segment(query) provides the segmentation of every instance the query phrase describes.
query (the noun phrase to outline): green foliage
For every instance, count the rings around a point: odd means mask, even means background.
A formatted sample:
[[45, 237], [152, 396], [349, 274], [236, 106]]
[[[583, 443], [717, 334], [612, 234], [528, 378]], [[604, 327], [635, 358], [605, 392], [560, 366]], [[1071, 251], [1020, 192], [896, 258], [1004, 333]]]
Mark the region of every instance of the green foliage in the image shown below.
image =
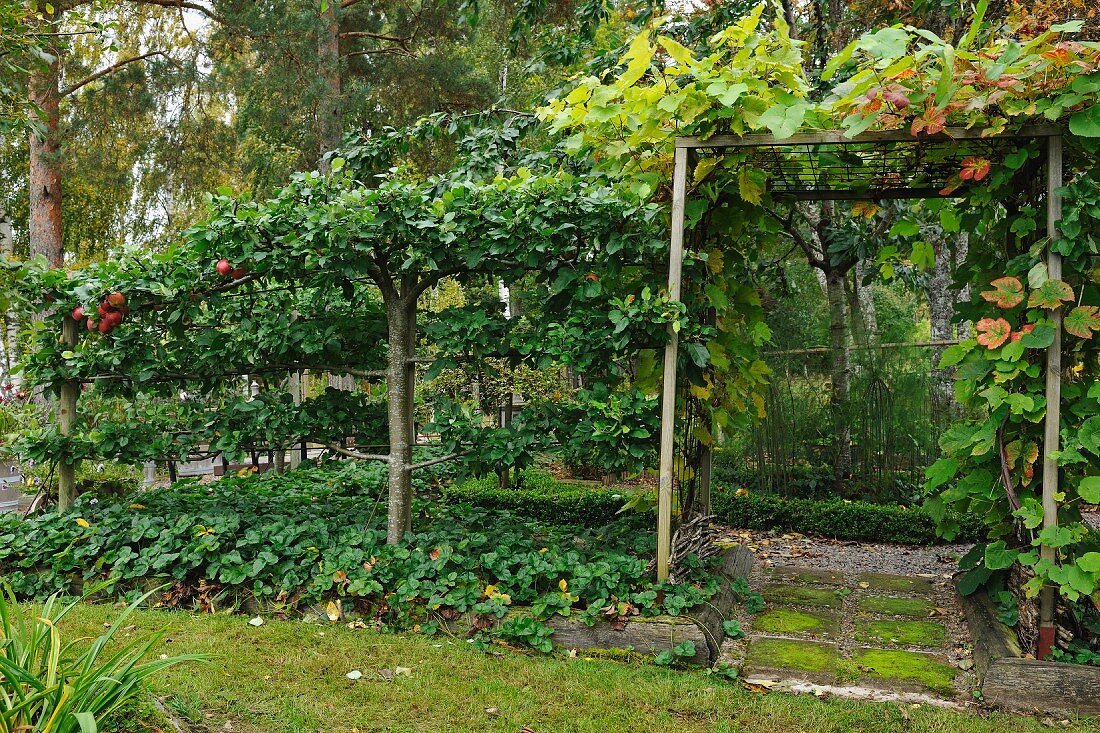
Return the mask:
[[208, 486], [188, 480], [140, 494], [140, 503], [79, 502], [69, 514], [49, 513], [21, 522], [14, 518], [0, 519], [0, 568], [18, 593], [36, 597], [67, 588], [76, 581], [111, 580], [123, 594], [151, 582], [172, 582], [169, 602], [227, 607], [251, 597], [281, 607], [303, 608], [308, 604], [337, 599], [366, 616], [400, 627], [468, 614], [476, 621], [500, 618], [512, 607], [527, 607], [531, 619], [510, 621], [497, 632], [506, 639], [545, 649], [549, 635], [541, 622], [554, 615], [574, 616], [592, 625], [611, 608], [642, 615], [679, 614], [716, 594], [719, 582], [698, 565], [681, 584], [650, 583], [644, 572], [655, 546], [654, 534], [628, 518], [594, 529], [546, 525], [508, 512], [420, 503], [415, 508], [423, 526], [396, 545], [386, 545], [385, 517], [377, 512], [378, 495], [385, 483], [382, 465], [341, 462], [331, 465], [257, 477], [228, 477]]
[[[838, 500], [817, 501], [748, 493], [724, 486], [716, 486], [712, 491], [713, 511], [724, 524], [751, 529], [791, 531], [850, 540], [923, 544], [935, 544], [942, 541], [937, 535], [936, 521], [922, 508]], [[598, 488], [560, 482], [539, 482], [538, 488], [529, 488], [522, 480], [519, 489], [499, 489], [496, 476], [486, 476], [443, 489], [443, 499], [450, 503], [468, 503], [483, 508], [513, 511], [518, 515], [560, 524], [576, 524], [593, 527], [612, 521], [632, 497], [631, 491], [620, 488]], [[958, 525], [957, 533], [950, 540], [973, 541], [981, 537], [984, 531], [981, 521], [951, 512], [950, 516]]]
[[142, 596], [108, 624], [108, 629], [89, 645], [78, 642], [64, 642], [58, 624], [80, 601], [62, 606], [57, 595], [51, 595], [42, 606], [26, 607], [18, 603], [11, 587], [0, 585], [0, 686], [0, 726], [6, 731], [23, 731], [27, 733], [96, 733], [103, 721], [143, 696], [145, 681], [175, 665], [205, 659], [197, 655], [163, 656], [158, 659], [143, 661], [163, 637], [163, 633], [144, 640], [139, 638], [107, 652], [108, 646], [133, 612], [149, 595]]
[[[96, 464], [86, 463], [79, 466], [76, 472], [76, 485], [78, 494], [99, 500], [119, 500], [129, 497], [141, 489], [144, 481], [143, 472], [133, 466], [111, 462], [105, 462]], [[56, 496], [58, 479], [55, 471], [51, 471], [49, 466], [39, 465], [32, 468], [24, 468], [25, 491], [36, 492], [40, 491], [47, 480], [52, 479], [48, 489], [51, 496]]]

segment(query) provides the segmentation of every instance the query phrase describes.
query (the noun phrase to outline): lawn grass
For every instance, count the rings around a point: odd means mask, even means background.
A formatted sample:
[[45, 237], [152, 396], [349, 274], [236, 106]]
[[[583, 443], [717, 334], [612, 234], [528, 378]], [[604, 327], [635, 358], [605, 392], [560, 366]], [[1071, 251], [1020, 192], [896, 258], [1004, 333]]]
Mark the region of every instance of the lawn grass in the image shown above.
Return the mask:
[[[833, 700], [825, 701], [809, 696], [751, 693], [733, 683], [695, 671], [679, 672], [653, 666], [529, 654], [488, 655], [445, 637], [399, 636], [336, 625], [323, 626], [269, 619], [260, 627], [249, 626], [245, 617], [229, 615], [199, 616], [179, 612], [141, 611], [131, 618], [136, 629], [119, 631], [122, 640], [166, 627], [169, 636], [156, 653], [204, 653], [214, 656], [210, 665], [174, 668], [154, 682], [154, 691], [202, 726], [197, 730], [222, 730], [228, 721], [236, 733], [348, 733], [352, 731], [475, 731], [516, 733], [524, 725], [539, 733], [605, 733], [610, 730], [675, 730], [679, 733], [803, 733], [894, 733], [960, 733], [1039, 732], [1045, 729], [1033, 719], [994, 714], [986, 717], [939, 710]], [[66, 633], [95, 637], [118, 611], [114, 606], [79, 606], [64, 624]], [[384, 681], [377, 671], [408, 667], [411, 674]], [[1097, 730], [1086, 722], [1064, 729], [1081, 733]], [[357, 668], [364, 676], [354, 683], [345, 675]]]

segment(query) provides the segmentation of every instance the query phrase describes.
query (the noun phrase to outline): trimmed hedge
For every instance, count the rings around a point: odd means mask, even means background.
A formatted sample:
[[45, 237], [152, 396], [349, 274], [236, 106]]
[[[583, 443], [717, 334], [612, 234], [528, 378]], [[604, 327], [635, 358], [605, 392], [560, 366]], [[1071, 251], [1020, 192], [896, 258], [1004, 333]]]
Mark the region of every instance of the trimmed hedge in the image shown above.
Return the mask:
[[[936, 535], [935, 522], [922, 508], [838, 500], [818, 501], [806, 499], [789, 499], [772, 495], [738, 495], [728, 487], [715, 487], [712, 497], [713, 511], [723, 523], [739, 528], [789, 531], [849, 540], [914, 544], [939, 544], [945, 541]], [[596, 527], [613, 521], [625, 502], [626, 491], [559, 483], [551, 487], [541, 484], [536, 488], [500, 489], [494, 476], [472, 480], [443, 490], [443, 499], [450, 503], [466, 503], [486, 509], [508, 510], [520, 515], [558, 524], [574, 524]], [[954, 542], [978, 541], [985, 535], [982, 523], [977, 518], [957, 517], [962, 529]]]
[[613, 489], [587, 487], [582, 485], [543, 481], [533, 482], [520, 488], [500, 489], [497, 476], [487, 476], [444, 488], [442, 494], [444, 502], [450, 504], [468, 504], [485, 509], [510, 511], [520, 516], [560, 525], [581, 525], [589, 527], [603, 526], [621, 517], [618, 513], [625, 503], [626, 494]]

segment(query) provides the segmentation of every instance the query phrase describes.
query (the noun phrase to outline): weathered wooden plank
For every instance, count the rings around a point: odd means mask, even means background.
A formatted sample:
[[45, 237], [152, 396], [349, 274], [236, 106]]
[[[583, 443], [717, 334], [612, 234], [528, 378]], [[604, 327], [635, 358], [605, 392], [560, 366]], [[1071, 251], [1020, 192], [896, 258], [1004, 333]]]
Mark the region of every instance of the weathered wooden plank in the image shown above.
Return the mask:
[[659, 616], [655, 617], [627, 620], [620, 629], [605, 621], [601, 621], [590, 627], [575, 618], [555, 617], [546, 623], [554, 630], [553, 640], [556, 647], [567, 649], [588, 650], [599, 649], [614, 652], [636, 652], [641, 654], [652, 655], [668, 650], [688, 639], [694, 643], [696, 655], [682, 660], [708, 666], [714, 662], [706, 634], [701, 626], [684, 617]]
[[989, 704], [1025, 712], [1041, 711], [1054, 714], [1095, 716], [1100, 715], [1100, 668], [1090, 666], [1019, 658], [1003, 657], [993, 661], [986, 674], [982, 689], [984, 698]]
[[962, 604], [974, 641], [975, 667], [981, 680], [983, 696], [988, 704], [1013, 710], [1027, 712], [1039, 711], [1061, 715], [1100, 715], [1100, 668], [1088, 666], [1024, 658], [1015, 634], [1011, 629], [997, 620], [995, 610], [984, 590], [962, 598]]

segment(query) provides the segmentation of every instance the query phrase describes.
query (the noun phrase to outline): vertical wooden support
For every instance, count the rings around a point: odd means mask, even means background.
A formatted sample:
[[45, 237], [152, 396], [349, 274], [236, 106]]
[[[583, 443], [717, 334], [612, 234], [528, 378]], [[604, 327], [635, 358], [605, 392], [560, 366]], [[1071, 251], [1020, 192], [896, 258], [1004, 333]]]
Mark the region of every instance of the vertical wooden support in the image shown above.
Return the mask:
[[[1046, 398], [1046, 413], [1044, 427], [1044, 449], [1042, 499], [1044, 529], [1058, 526], [1058, 506], [1055, 496], [1059, 489], [1059, 467], [1052, 454], [1059, 450], [1060, 432], [1062, 309], [1058, 308], [1048, 313], [1054, 328], [1054, 340], [1047, 351], [1045, 380]], [[1049, 240], [1047, 255], [1048, 278], [1058, 280], [1062, 278], [1062, 257], [1052, 248], [1059, 236], [1056, 224], [1061, 217], [1062, 204], [1061, 195], [1056, 191], [1062, 186], [1062, 137], [1053, 135], [1047, 139], [1047, 232]], [[1039, 635], [1037, 657], [1042, 660], [1050, 653], [1054, 642], [1055, 587], [1047, 583], [1042, 589], [1040, 599]], [[1051, 562], [1055, 561], [1055, 548], [1041, 546], [1041, 559]]]
[[713, 454], [712, 446], [702, 444], [700, 454], [699, 479], [699, 486], [697, 498], [698, 514], [709, 515], [711, 511], [711, 489]]
[[417, 326], [416, 328], [417, 300], [414, 296], [407, 305], [407, 327], [405, 333], [405, 353], [407, 357], [405, 365], [405, 382], [406, 386], [405, 399], [405, 414], [408, 419], [407, 435], [408, 439], [404, 455], [404, 471], [408, 495], [403, 506], [403, 532], [412, 531], [411, 510], [414, 492], [411, 479], [414, 447], [417, 442], [417, 435], [415, 411], [416, 364]]
[[[69, 437], [74, 436], [77, 406], [80, 389], [80, 383], [74, 380], [68, 380], [61, 384], [58, 405], [58, 413], [59, 429], [62, 436]], [[76, 484], [75, 479], [76, 461], [65, 451], [58, 462], [58, 509], [62, 512], [68, 510], [76, 498]], [[69, 316], [64, 316], [61, 340], [66, 350], [75, 349], [78, 339], [78, 322]]]
[[[673, 487], [673, 475], [678, 344], [678, 332], [669, 326], [669, 341], [665, 349], [662, 380], [660, 461], [659, 472], [657, 547], [657, 581], [668, 579], [671, 553], [671, 530]], [[668, 292], [671, 301], [679, 301], [681, 286], [688, 149], [677, 147], [675, 151], [674, 162]]]
[[[303, 373], [298, 371], [288, 374], [288, 387], [294, 406], [300, 406], [303, 400], [303, 392], [302, 388], [303, 378]], [[303, 459], [303, 452], [291, 450], [289, 454], [289, 465], [291, 469], [297, 468]]]

